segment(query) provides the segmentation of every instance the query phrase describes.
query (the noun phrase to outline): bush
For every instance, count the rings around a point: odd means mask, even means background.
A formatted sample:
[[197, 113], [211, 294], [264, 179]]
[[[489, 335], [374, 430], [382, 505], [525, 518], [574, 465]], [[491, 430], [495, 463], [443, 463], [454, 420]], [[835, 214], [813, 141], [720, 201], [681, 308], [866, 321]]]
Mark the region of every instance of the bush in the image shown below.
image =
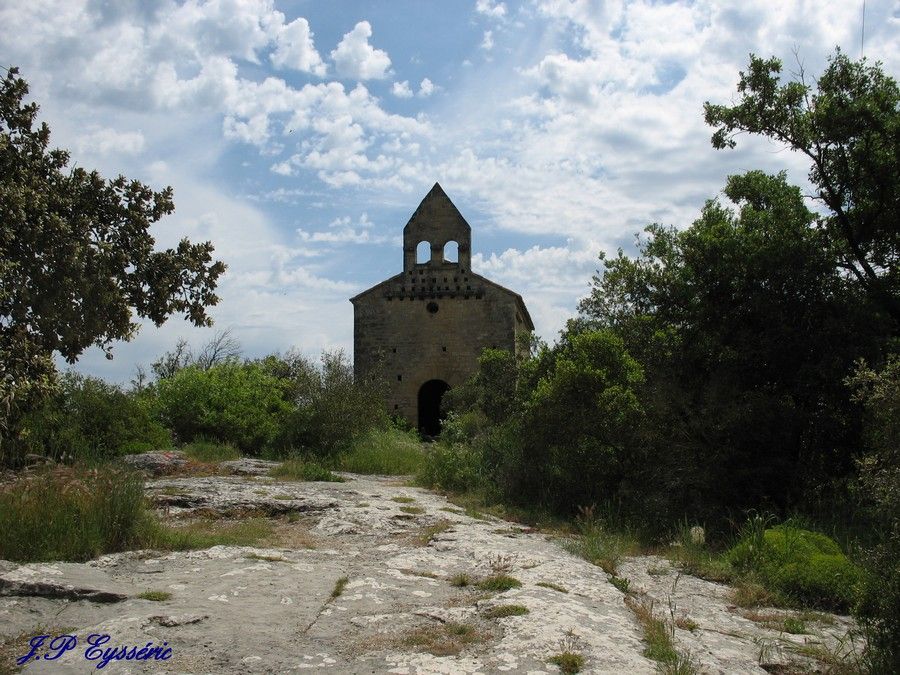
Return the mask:
[[105, 553], [125, 550], [138, 541], [150, 517], [145, 508], [142, 479], [136, 474], [107, 466], [94, 470], [53, 468], [3, 486], [0, 492], [0, 558], [19, 562], [63, 560], [70, 561], [84, 561]]
[[186, 367], [158, 383], [158, 403], [161, 420], [184, 442], [204, 438], [232, 444], [247, 454], [257, 454], [278, 435], [281, 425], [292, 408], [286, 397], [286, 385], [284, 381], [265, 372], [259, 364], [227, 362], [204, 370], [197, 366]]
[[286, 384], [289, 398], [295, 405], [294, 410], [286, 416], [275, 445], [284, 456], [297, 452], [333, 457], [350, 446], [354, 439], [374, 428], [386, 428], [389, 422], [384, 401], [376, 381], [354, 382], [352, 365], [342, 351], [330, 352], [325, 351], [318, 366], [299, 354], [291, 353], [283, 357], [271, 356], [260, 362], [261, 366], [278, 376]]
[[761, 538], [757, 532], [745, 531], [743, 536], [726, 554], [727, 559], [738, 571], [756, 574], [763, 584], [789, 601], [828, 609], [847, 610], [853, 603], [855, 591], [860, 580], [860, 572], [847, 558], [833, 540], [822, 534], [785, 524], [763, 530]]
[[482, 486], [483, 480], [481, 454], [475, 447], [462, 444], [451, 445], [439, 440], [426, 449], [424, 463], [417, 476], [417, 483], [427, 487], [435, 487], [458, 492], [475, 491]]
[[100, 460], [147, 449], [151, 450], [170, 447], [171, 441], [169, 433], [152, 415], [152, 401], [149, 396], [125, 393], [117, 386], [96, 378], [69, 372], [62, 376], [58, 390], [38, 409], [26, 416], [23, 430], [25, 451], [47, 456], [57, 460]]
[[395, 427], [384, 429], [374, 429], [352, 440], [349, 449], [337, 457], [336, 465], [339, 470], [363, 474], [400, 475], [416, 474], [425, 464], [425, 456], [417, 435], [413, 432], [405, 432]]
[[577, 505], [598, 502], [615, 494], [624, 475], [633, 444], [634, 430], [641, 424], [642, 412], [635, 389], [643, 379], [641, 367], [626, 352], [621, 340], [608, 331], [587, 331], [564, 334], [560, 344], [542, 352], [530, 363], [525, 364], [520, 382], [520, 395], [523, 399], [521, 415], [507, 425], [507, 432], [492, 440], [497, 442], [489, 457], [492, 473], [503, 485], [507, 498], [521, 502], [542, 504], [559, 513], [572, 513]]
[[443, 422], [441, 428], [441, 439], [448, 444], [462, 443], [471, 443], [488, 430], [488, 418], [479, 410], [471, 410], [464, 412], [449, 412]]

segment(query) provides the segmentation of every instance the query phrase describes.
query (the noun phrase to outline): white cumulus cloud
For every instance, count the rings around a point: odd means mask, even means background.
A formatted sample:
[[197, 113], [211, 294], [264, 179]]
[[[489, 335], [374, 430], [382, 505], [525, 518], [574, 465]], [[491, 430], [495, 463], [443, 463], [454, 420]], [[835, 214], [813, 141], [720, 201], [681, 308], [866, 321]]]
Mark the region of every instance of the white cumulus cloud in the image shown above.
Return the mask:
[[96, 128], [81, 135], [74, 146], [79, 153], [91, 153], [99, 155], [119, 154], [126, 155], [135, 155], [144, 151], [145, 139], [141, 131], [120, 132], [111, 128]]
[[276, 35], [276, 47], [271, 56], [273, 66], [293, 69], [311, 73], [321, 77], [325, 76], [327, 68], [315, 48], [313, 41], [313, 35], [306, 19], [301, 17], [279, 28]]
[[394, 82], [392, 88], [392, 94], [398, 98], [410, 98], [414, 95], [407, 80], [400, 82]]
[[431, 80], [426, 77], [421, 81], [419, 89], [418, 96], [423, 97], [427, 97], [431, 95], [435, 90], [435, 86]]
[[497, 2], [494, 0], [477, 0], [476, 5], [476, 12], [496, 19], [502, 19], [506, 14], [506, 5], [502, 2]]
[[360, 80], [377, 79], [382, 79], [386, 77], [391, 65], [391, 60], [385, 51], [375, 48], [368, 42], [372, 35], [372, 28], [368, 21], [359, 21], [351, 31], [345, 34], [335, 49], [330, 54], [339, 75], [343, 77]]

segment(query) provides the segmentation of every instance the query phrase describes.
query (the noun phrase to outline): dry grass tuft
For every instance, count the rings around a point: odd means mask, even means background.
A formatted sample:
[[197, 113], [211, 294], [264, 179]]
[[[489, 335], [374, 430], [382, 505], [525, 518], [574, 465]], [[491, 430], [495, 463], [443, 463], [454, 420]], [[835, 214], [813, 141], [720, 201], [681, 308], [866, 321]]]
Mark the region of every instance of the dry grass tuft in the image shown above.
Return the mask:
[[413, 543], [418, 546], [428, 546], [437, 535], [450, 529], [454, 524], [447, 520], [441, 520], [431, 525], [425, 526], [413, 535]]
[[401, 645], [418, 649], [432, 654], [436, 656], [453, 656], [458, 654], [468, 645], [488, 641], [492, 636], [488, 631], [479, 631], [474, 625], [449, 622], [437, 626], [431, 626], [416, 628], [401, 636], [398, 641]]

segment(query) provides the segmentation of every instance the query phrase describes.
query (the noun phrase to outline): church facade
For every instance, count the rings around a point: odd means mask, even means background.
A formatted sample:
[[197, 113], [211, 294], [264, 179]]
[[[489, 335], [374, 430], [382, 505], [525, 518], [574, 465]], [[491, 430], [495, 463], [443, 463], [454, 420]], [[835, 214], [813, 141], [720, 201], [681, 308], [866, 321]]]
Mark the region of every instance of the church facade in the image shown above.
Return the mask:
[[377, 375], [386, 379], [388, 388], [388, 403], [392, 413], [405, 418], [427, 435], [435, 436], [440, 430], [440, 399], [446, 391], [463, 383], [477, 370], [477, 359], [486, 346], [516, 352], [519, 335], [533, 331], [533, 323], [520, 295], [471, 271], [471, 228], [439, 184], [435, 185], [416, 209], [403, 231], [403, 271], [350, 299], [354, 309], [354, 371], [357, 378]]

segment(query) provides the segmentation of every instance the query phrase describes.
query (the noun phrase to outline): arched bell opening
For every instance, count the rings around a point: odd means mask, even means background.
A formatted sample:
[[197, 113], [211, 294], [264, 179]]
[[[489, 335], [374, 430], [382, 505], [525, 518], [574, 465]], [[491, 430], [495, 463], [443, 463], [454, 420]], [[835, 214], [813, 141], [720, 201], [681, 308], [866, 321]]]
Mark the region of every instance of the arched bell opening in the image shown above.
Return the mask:
[[422, 241], [417, 245], [416, 252], [416, 264], [422, 264], [431, 262], [432, 254], [431, 244], [427, 241]]

